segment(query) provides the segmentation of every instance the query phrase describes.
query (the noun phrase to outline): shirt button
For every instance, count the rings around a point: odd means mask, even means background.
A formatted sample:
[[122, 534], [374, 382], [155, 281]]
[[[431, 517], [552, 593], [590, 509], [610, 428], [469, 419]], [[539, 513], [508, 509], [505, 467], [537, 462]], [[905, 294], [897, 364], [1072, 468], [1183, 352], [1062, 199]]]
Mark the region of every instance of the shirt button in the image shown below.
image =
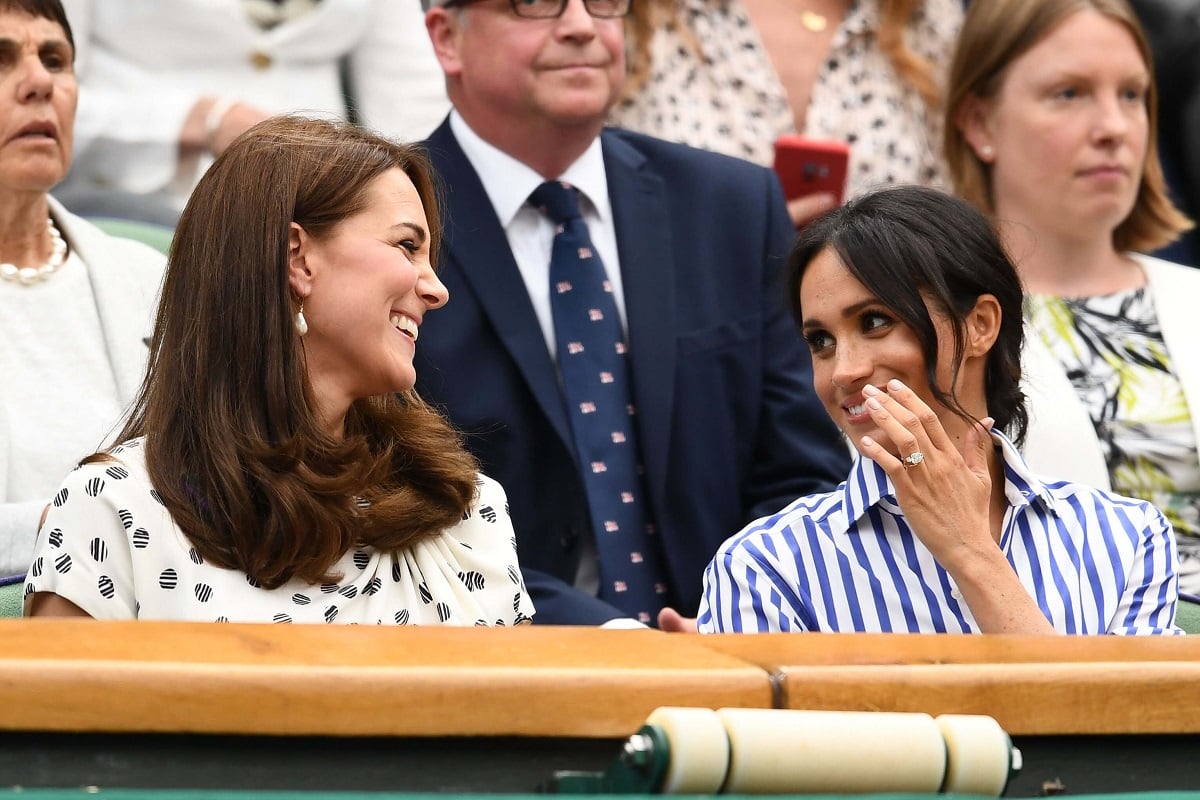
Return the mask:
[[953, 588], [950, 593], [953, 598], [957, 600], [962, 600], [962, 595], [961, 591], [956, 588]]
[[255, 51], [250, 55], [249, 60], [253, 67], [261, 71], [267, 69], [272, 66], [273, 60], [270, 55], [261, 51]]

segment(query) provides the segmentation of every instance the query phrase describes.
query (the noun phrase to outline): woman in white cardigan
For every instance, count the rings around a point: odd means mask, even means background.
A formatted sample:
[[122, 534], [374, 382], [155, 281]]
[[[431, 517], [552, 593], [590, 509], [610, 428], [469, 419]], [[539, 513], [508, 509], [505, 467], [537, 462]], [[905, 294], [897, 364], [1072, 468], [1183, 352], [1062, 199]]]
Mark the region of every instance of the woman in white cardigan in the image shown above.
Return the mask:
[[1025, 456], [1034, 468], [1049, 475], [1092, 484], [1151, 501], [1162, 509], [1176, 530], [1180, 555], [1180, 590], [1200, 594], [1200, 318], [1193, 304], [1200, 295], [1200, 272], [1139, 254], [1163, 246], [1192, 225], [1168, 200], [1156, 148], [1155, 93], [1150, 52], [1136, 18], [1124, 0], [991, 0], [970, 5], [951, 71], [946, 138], [947, 157], [958, 193], [995, 214], [1021, 271], [1027, 294], [1026, 386], [1032, 415]]
[[154, 306], [166, 259], [159, 253], [136, 242], [113, 238], [66, 211], [46, 193], [65, 176], [71, 161], [77, 89], [72, 64], [74, 50], [70, 28], [58, 0], [12, 0], [0, 14], [0, 37], [19, 43], [0, 74], [0, 570], [0, 578], [24, 573], [30, 564], [39, 518], [65, 471], [102, 443], [138, 390], [145, 368]]
[[72, 210], [102, 211], [173, 224], [200, 175], [233, 138], [268, 115], [285, 111], [345, 117], [352, 112], [360, 123], [400, 140], [422, 140], [449, 111], [443, 77], [424, 28], [421, 0], [67, 0], [63, 0], [78, 40], [81, 95], [76, 164], [58, 195]]

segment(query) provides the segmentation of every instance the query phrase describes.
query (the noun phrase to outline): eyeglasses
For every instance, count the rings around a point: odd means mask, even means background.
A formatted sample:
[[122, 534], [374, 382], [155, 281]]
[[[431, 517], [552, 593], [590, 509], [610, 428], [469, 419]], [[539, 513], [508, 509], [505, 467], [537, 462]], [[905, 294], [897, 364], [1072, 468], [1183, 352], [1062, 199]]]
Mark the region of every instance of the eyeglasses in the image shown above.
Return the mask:
[[[514, 14], [519, 17], [533, 19], [548, 19], [560, 17], [565, 11], [569, 0], [509, 0], [509, 4]], [[618, 18], [626, 16], [630, 13], [633, 0], [583, 0], [586, 9], [591, 16], [597, 18]], [[442, 3], [443, 7], [465, 6], [479, 0], [448, 0]]]

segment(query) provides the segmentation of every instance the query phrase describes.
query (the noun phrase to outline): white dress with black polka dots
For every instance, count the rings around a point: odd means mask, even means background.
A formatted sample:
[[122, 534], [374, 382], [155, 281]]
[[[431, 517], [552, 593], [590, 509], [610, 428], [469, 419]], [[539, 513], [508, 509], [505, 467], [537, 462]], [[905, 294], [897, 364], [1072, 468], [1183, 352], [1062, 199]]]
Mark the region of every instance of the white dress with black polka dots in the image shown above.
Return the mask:
[[395, 552], [381, 552], [367, 546], [346, 552], [332, 572], [342, 576], [338, 582], [314, 586], [297, 578], [271, 591], [261, 587], [241, 572], [205, 564], [159, 500], [146, 469], [141, 438], [114, 448], [115, 461], [87, 464], [70, 473], [61, 485], [39, 534], [25, 588], [26, 597], [35, 592], [54, 592], [98, 619], [161, 619], [196, 621], [351, 623], [380, 624], [512, 625], [530, 622], [534, 610], [518, 568], [514, 534], [501, 485], [479, 475], [477, 500], [461, 522], [440, 534]]

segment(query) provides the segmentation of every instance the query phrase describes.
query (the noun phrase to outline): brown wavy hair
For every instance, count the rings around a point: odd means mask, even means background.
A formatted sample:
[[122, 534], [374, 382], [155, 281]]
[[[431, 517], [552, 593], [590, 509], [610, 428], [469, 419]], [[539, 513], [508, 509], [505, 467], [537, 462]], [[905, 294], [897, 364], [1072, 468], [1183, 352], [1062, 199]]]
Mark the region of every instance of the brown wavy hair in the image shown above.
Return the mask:
[[347, 123], [285, 116], [267, 119], [242, 135], [217, 159], [198, 184], [179, 221], [171, 249], [150, 350], [150, 367], [119, 442], [143, 435], [150, 479], [176, 522], [206, 562], [244, 572], [251, 581], [272, 589], [295, 577], [316, 583], [338, 578], [329, 571], [348, 549], [360, 543], [383, 550], [397, 549], [458, 523], [475, 496], [477, 466], [450, 425], [413, 392], [360, 399], [348, 409], [343, 439], [330, 439], [318, 419], [297, 332], [288, 281], [289, 223], [296, 222], [318, 240], [331, 234], [338, 224], [366, 207], [369, 185], [384, 172], [398, 167], [412, 180], [424, 207], [431, 234], [431, 258], [436, 262], [441, 233], [434, 173], [421, 146], [395, 143]]
[[1113, 243], [1116, 250], [1149, 252], [1164, 247], [1193, 225], [1170, 201], [1158, 153], [1157, 91], [1150, 48], [1135, 14], [1124, 0], [983, 0], [970, 3], [952, 62], [945, 109], [944, 142], [945, 156], [956, 193], [982, 210], [994, 213], [990, 167], [979, 159], [958, 125], [970, 101], [988, 101], [999, 95], [1010, 65], [1045, 37], [1066, 18], [1079, 11], [1092, 10], [1124, 26], [1132, 37], [1151, 78], [1146, 97], [1148, 140], [1141, 181], [1133, 210], [1114, 231]]
[[[697, 37], [679, 13], [679, 0], [634, 0], [630, 15], [626, 18], [625, 31], [627, 42], [627, 78], [623, 97], [634, 96], [649, 79], [653, 68], [651, 48], [654, 32], [660, 28], [677, 28], [692, 51], [706, 64], [708, 60]], [[891, 63], [901, 81], [912, 85], [920, 95], [928, 108], [934, 110], [940, 107], [940, 90], [935, 74], [935, 66], [908, 47], [904, 33], [923, 4], [923, 0], [881, 0], [881, 15], [878, 39], [880, 49]], [[721, 4], [726, 0], [712, 0]]]

